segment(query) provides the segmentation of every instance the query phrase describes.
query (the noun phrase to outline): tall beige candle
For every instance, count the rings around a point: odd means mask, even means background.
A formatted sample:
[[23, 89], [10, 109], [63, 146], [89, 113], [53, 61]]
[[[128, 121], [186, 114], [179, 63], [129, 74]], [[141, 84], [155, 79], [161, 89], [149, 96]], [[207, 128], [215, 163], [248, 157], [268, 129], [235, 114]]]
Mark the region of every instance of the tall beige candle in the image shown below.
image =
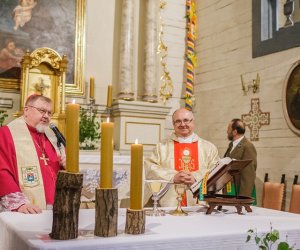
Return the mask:
[[66, 105], [66, 169], [68, 172], [77, 173], [79, 172], [79, 116], [80, 104], [70, 103]]
[[90, 98], [94, 98], [94, 79], [95, 81], [94, 77], [91, 77], [90, 80]]
[[136, 143], [131, 145], [131, 162], [130, 183], [130, 209], [137, 210], [143, 209], [142, 208], [142, 180], [143, 158], [143, 145], [138, 143], [136, 139]]
[[112, 85], [108, 85], [107, 96], [107, 106], [109, 109], [112, 105]]
[[113, 168], [113, 132], [114, 124], [108, 120], [109, 121], [101, 123], [101, 158], [100, 177], [100, 188], [112, 188]]

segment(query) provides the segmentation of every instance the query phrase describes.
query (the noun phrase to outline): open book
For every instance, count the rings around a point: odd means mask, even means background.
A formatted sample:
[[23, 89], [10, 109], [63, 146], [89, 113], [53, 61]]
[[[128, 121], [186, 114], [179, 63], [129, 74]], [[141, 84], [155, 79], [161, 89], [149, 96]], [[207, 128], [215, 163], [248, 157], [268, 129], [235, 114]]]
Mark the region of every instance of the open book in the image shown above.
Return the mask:
[[[251, 160], [238, 160], [227, 157], [223, 158], [218, 161], [210, 172], [208, 176], [207, 185], [207, 191], [210, 192], [217, 192], [223, 188], [232, 178], [234, 174], [239, 172], [249, 164], [253, 161]], [[190, 188], [191, 190], [194, 194], [198, 192], [202, 181], [202, 179], [194, 183]]]

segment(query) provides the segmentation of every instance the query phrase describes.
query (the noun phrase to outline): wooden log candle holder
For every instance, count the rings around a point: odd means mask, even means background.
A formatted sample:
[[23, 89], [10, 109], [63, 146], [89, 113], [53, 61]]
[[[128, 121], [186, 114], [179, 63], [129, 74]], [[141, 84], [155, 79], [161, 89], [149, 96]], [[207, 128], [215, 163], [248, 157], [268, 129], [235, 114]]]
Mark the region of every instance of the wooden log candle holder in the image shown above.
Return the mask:
[[78, 222], [80, 203], [81, 192], [83, 181], [83, 174], [77, 173], [72, 173], [64, 171], [59, 171], [56, 182], [56, 188], [55, 199], [53, 209], [53, 217], [52, 232], [49, 234], [51, 238], [59, 240], [64, 240], [73, 239], [77, 238], [78, 234]]
[[96, 194], [95, 201], [96, 199], [95, 214], [95, 228], [94, 232], [95, 236], [106, 237], [110, 237], [117, 236], [118, 211], [118, 190], [114, 188], [96, 188]]
[[145, 230], [145, 210], [141, 209], [142, 210], [136, 210], [130, 209], [128, 208], [126, 212], [126, 220], [125, 233], [130, 234], [135, 234], [133, 235], [140, 234], [144, 234]]

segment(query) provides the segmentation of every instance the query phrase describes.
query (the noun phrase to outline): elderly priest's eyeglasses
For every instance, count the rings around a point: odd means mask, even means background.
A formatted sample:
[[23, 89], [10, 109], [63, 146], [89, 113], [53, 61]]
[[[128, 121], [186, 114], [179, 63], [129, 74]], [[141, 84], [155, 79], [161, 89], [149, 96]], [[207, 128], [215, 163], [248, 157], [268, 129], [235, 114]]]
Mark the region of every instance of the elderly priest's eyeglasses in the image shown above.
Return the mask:
[[186, 119], [182, 120], [176, 120], [172, 122], [177, 126], [181, 125], [182, 122], [184, 125], [190, 124], [193, 120], [194, 119]]
[[51, 117], [52, 117], [53, 113], [51, 111], [47, 111], [47, 110], [35, 107], [35, 106], [28, 105], [26, 106], [34, 108], [39, 111], [42, 116], [43, 116], [47, 113], [48, 116]]

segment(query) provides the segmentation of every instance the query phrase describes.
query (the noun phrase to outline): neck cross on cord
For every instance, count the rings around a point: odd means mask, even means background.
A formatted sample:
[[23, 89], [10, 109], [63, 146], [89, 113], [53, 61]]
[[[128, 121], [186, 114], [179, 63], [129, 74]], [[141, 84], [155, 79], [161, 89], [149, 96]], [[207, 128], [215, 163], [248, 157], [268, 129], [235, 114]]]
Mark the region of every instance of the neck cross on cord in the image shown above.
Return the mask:
[[48, 162], [49, 158], [48, 159], [44, 153], [42, 153], [42, 157], [38, 158], [42, 160], [43, 160], [45, 165], [47, 166], [48, 165], [47, 160]]
[[48, 163], [46, 162], [49, 161], [49, 158], [46, 157], [45, 148], [44, 150], [45, 146], [44, 143], [39, 135], [38, 139], [39, 137], [39, 142], [41, 143], [38, 143], [33, 137], [33, 140], [36, 145], [41, 152], [42, 156], [40, 157], [39, 158], [39, 159], [44, 161], [44, 163], [47, 167]]

